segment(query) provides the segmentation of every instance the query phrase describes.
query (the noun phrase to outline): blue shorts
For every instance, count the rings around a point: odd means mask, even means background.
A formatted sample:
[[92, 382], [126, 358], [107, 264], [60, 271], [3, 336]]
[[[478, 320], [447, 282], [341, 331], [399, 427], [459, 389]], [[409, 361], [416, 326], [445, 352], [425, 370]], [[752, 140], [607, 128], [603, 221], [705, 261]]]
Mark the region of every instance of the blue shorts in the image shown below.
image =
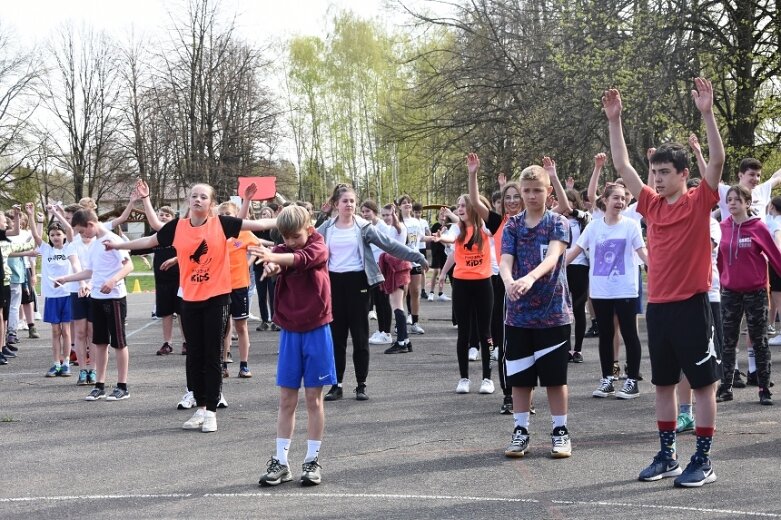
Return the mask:
[[72, 319], [70, 296], [65, 296], [61, 297], [45, 297], [43, 321], [51, 324], [70, 323]]
[[307, 388], [337, 384], [332, 339], [330, 326], [327, 324], [307, 332], [292, 332], [281, 329], [277, 373], [277, 385], [286, 388], [299, 389], [303, 378], [303, 386]]
[[70, 293], [71, 312], [72, 320], [74, 321], [84, 319], [92, 323], [92, 311], [90, 297], [79, 297], [77, 293]]

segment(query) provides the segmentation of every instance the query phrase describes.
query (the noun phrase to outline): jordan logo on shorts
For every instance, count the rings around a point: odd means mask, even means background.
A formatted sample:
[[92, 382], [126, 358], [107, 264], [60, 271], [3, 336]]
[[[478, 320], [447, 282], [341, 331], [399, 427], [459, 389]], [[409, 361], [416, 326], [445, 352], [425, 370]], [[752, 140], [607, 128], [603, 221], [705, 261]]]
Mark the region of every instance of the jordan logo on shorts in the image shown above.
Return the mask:
[[711, 357], [715, 359], [719, 365], [721, 361], [718, 357], [715, 349], [715, 345], [713, 339], [715, 331], [712, 326], [712, 333], [708, 345], [708, 350], [706, 355], [703, 359], [696, 363], [697, 367], [701, 365], [708, 361]]

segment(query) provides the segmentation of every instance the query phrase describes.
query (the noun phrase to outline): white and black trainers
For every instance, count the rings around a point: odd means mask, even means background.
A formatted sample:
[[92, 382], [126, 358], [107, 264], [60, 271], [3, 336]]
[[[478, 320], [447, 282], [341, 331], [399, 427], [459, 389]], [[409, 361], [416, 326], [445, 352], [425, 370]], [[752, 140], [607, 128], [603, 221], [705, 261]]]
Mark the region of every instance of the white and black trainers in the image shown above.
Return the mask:
[[633, 399], [639, 397], [639, 390], [637, 381], [633, 379], [626, 379], [622, 388], [615, 394], [618, 399], [626, 399], [624, 400]]
[[524, 457], [528, 450], [530, 437], [527, 429], [520, 426], [516, 426], [513, 432], [510, 444], [508, 446], [505, 450], [505, 456], [511, 458], [520, 458]]
[[570, 440], [566, 426], [560, 426], [554, 428], [551, 434], [552, 447], [550, 452], [552, 458], [567, 458], [571, 456], [572, 452]]
[[600, 385], [592, 394], [593, 397], [600, 398], [604, 398], [615, 395], [615, 390], [612, 383], [612, 379], [610, 377], [602, 379]]

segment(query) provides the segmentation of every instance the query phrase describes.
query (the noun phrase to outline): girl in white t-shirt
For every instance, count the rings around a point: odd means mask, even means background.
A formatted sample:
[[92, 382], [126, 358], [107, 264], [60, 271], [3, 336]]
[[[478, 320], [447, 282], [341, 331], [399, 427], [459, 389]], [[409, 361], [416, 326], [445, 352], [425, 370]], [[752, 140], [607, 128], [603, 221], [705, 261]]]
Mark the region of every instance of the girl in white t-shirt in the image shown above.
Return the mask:
[[[52, 338], [51, 342], [53, 363], [45, 377], [70, 376], [69, 364], [71, 349], [70, 323], [72, 319], [69, 290], [64, 286], [55, 286], [52, 280], [80, 271], [81, 267], [77, 255], [67, 242], [67, 237], [73, 235], [68, 224], [53, 219], [48, 228], [49, 243], [44, 243], [36, 225], [30, 227], [37, 250], [41, 257], [41, 290], [45, 300], [43, 321], [50, 324], [52, 328]], [[31, 220], [35, 218], [35, 209], [33, 203], [26, 203], [25, 208]]]
[[[635, 252], [647, 263], [647, 255], [640, 229], [636, 222], [621, 215], [626, 203], [626, 189], [617, 183], [607, 183], [602, 197], [605, 207], [605, 213], [603, 218], [593, 220], [584, 230], [567, 256], [568, 265], [582, 252], [586, 251], [589, 258], [589, 291], [600, 331], [599, 349], [602, 377], [600, 387], [591, 395], [598, 397], [616, 396], [623, 399], [631, 399], [639, 396], [637, 385], [640, 363], [641, 351], [636, 322], [636, 300], [638, 296], [638, 280], [634, 259]], [[616, 393], [612, 384], [613, 363], [614, 359], [612, 340], [614, 333], [613, 319], [614, 313], [618, 318], [619, 326], [626, 346], [628, 377], [622, 389]]]

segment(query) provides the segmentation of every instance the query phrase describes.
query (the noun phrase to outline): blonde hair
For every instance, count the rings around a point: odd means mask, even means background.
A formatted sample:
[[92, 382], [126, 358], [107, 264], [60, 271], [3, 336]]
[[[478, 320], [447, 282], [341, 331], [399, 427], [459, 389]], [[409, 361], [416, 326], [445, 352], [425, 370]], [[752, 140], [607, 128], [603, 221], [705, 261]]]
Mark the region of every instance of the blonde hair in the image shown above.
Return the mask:
[[78, 204], [83, 208], [94, 210], [97, 210], [97, 205], [93, 198], [89, 197], [83, 197], [83, 198], [79, 200]]
[[192, 194], [192, 190], [196, 187], [201, 186], [206, 188], [209, 194], [212, 203], [213, 205], [216, 201], [216, 192], [212, 186], [208, 184], [204, 183], [197, 183], [191, 187], [191, 192]]
[[229, 201], [221, 203], [218, 207], [218, 211], [224, 211], [228, 209], [232, 210], [233, 214], [238, 214], [239, 209], [237, 205], [230, 201]]
[[173, 209], [169, 206], [161, 206], [158, 210], [158, 212], [167, 214], [175, 217], [175, 213]]
[[520, 175], [519, 180], [522, 181], [538, 181], [544, 184], [550, 185], [550, 178], [546, 170], [542, 167], [538, 165], [531, 165], [523, 170]]
[[282, 209], [277, 218], [277, 226], [278, 230], [283, 237], [289, 236], [301, 230], [311, 226], [310, 215], [308, 211], [303, 206], [291, 205]]

